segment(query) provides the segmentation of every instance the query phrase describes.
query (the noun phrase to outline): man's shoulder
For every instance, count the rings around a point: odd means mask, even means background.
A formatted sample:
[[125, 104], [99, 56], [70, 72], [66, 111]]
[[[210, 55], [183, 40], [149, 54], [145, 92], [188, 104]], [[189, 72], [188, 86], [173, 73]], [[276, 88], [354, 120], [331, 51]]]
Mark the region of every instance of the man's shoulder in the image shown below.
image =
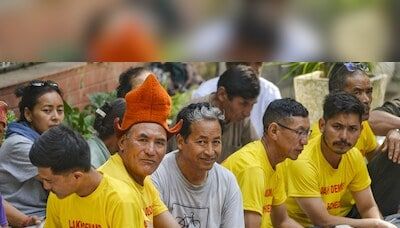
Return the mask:
[[106, 182], [106, 186], [105, 184], [107, 190], [102, 191], [104, 195], [105, 194], [108, 195], [110, 201], [119, 202], [125, 202], [138, 203], [140, 202], [138, 196], [135, 191], [132, 190], [131, 186], [127, 183], [123, 181], [105, 174], [103, 174], [104, 181]]
[[249, 169], [257, 167], [262, 167], [261, 162], [262, 162], [260, 158], [261, 153], [265, 153], [265, 149], [262, 146], [262, 144], [260, 140], [259, 140], [248, 143], [240, 149], [228, 157], [222, 164], [224, 167], [235, 166], [240, 167], [241, 170]]
[[203, 82], [204, 83], [201, 83], [199, 87], [193, 92], [192, 97], [194, 99], [202, 97], [212, 93], [213, 91], [214, 93], [217, 89], [217, 85], [219, 78], [220, 77], [216, 77]]

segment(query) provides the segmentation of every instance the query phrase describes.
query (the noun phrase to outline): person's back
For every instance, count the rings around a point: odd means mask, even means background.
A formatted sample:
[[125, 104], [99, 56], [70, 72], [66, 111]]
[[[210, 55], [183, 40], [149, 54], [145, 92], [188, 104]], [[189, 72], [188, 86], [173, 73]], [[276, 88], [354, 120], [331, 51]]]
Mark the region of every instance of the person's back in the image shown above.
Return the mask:
[[114, 122], [117, 117], [121, 122], [125, 109], [125, 100], [122, 98], [118, 98], [110, 103], [107, 102], [101, 107], [96, 110], [96, 115], [95, 120], [93, 126], [96, 131], [96, 135], [94, 135], [89, 139], [87, 141], [89, 145], [91, 154], [91, 163], [94, 168], [97, 168], [106, 162], [110, 156], [118, 151], [118, 140], [114, 130]]

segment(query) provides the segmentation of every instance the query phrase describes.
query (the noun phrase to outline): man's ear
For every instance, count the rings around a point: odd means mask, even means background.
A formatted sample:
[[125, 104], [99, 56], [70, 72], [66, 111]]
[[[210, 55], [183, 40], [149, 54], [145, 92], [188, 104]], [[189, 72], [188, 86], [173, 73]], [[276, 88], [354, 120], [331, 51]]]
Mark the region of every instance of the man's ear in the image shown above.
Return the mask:
[[319, 128], [321, 133], [324, 133], [324, 131], [326, 123], [324, 119], [325, 118], [320, 118], [318, 124], [319, 122]]
[[222, 102], [228, 99], [228, 95], [225, 88], [222, 86], [218, 87], [218, 88], [216, 92], [216, 97], [219, 102]]
[[79, 179], [84, 175], [82, 171], [75, 171], [73, 172], [73, 176], [77, 181]]
[[177, 146], [179, 150], [181, 150], [185, 141], [182, 135], [178, 134], [177, 133], [176, 138]]
[[278, 126], [275, 122], [271, 122], [273, 123], [270, 123], [267, 129], [267, 135], [274, 140], [278, 140]]
[[124, 135], [123, 135], [119, 138], [117, 143], [119, 151], [117, 152], [124, 152], [124, 150], [125, 144], [124, 146], [126, 139], [127, 141], [127, 137], [125, 133]]

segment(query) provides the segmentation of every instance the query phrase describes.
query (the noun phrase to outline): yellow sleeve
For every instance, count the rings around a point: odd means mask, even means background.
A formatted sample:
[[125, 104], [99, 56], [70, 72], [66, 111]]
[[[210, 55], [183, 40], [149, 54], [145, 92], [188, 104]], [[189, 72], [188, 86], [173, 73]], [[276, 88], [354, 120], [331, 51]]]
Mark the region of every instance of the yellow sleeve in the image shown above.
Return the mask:
[[44, 227], [47, 228], [62, 227], [60, 221], [58, 214], [59, 216], [59, 209], [57, 206], [56, 200], [57, 201], [59, 201], [56, 196], [52, 193], [50, 193], [47, 201], [46, 212], [46, 217]]
[[152, 178], [146, 177], [147, 180], [148, 178], [150, 191], [151, 193], [151, 197], [153, 200], [153, 215], [154, 217], [168, 210], [168, 209], [162, 200], [161, 201], [160, 195], [158, 191], [154, 185], [151, 179]]
[[[362, 144], [363, 148], [362, 148], [365, 151], [362, 151], [366, 154], [375, 151], [378, 145], [375, 135], [372, 130], [368, 122], [366, 120], [364, 125], [363, 123], [362, 137], [364, 139]], [[361, 150], [361, 149], [357, 145], [355, 146]]]
[[237, 181], [242, 193], [243, 202], [243, 206], [244, 210], [254, 211], [262, 215], [263, 209], [264, 185], [265, 181], [264, 180], [264, 174], [262, 168], [253, 167], [248, 169], [247, 169], [237, 175]]
[[109, 218], [112, 222], [110, 227], [136, 227], [140, 228], [144, 227], [144, 215], [143, 211], [140, 207], [140, 206], [139, 202], [135, 202], [130, 200], [129, 201], [125, 201], [122, 199], [120, 199], [119, 202], [114, 203], [113, 206], [113, 211], [106, 213], [111, 217]]
[[358, 151], [350, 158], [354, 161], [350, 161], [356, 166], [355, 169], [356, 174], [355, 176], [351, 182], [348, 187], [351, 191], [355, 192], [363, 190], [369, 186], [370, 186], [371, 182], [371, 180], [365, 162], [363, 162], [363, 158], [360, 153], [359, 154]]
[[288, 176], [288, 197], [321, 197], [318, 182], [318, 171], [316, 167], [310, 162], [306, 160], [297, 160], [291, 163], [287, 168]]
[[285, 187], [283, 171], [285, 171], [281, 169], [284, 167], [280, 166], [282, 167], [277, 168], [278, 175], [277, 176], [276, 188], [274, 189], [272, 205], [280, 205], [284, 203], [286, 201], [287, 197]]

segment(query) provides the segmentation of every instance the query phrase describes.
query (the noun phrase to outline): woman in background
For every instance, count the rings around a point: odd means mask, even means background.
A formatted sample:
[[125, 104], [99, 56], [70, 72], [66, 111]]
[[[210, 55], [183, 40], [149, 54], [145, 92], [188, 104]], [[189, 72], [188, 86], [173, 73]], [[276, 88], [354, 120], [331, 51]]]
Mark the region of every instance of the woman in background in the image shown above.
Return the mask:
[[33, 225], [39, 222], [39, 218], [43, 218], [45, 215], [46, 204], [48, 192], [43, 189], [42, 184], [37, 178], [38, 172], [36, 167], [32, 165], [29, 159], [29, 152], [33, 143], [43, 132], [52, 127], [61, 124], [64, 118], [64, 108], [62, 94], [60, 89], [56, 83], [51, 81], [33, 80], [23, 87], [17, 89], [15, 93], [17, 97], [21, 97], [19, 104], [20, 117], [18, 121], [9, 124], [6, 131], [6, 137], [0, 149], [0, 191], [5, 200], [23, 214], [15, 218], [9, 215], [6, 206], [6, 213], [11, 226], [22, 226]]
[[96, 115], [94, 123], [94, 128], [97, 132], [97, 135], [95, 135], [87, 141], [89, 145], [91, 154], [91, 163], [93, 167], [97, 168], [106, 162], [110, 155], [118, 151], [118, 140], [115, 134], [114, 129], [114, 120], [118, 117], [122, 122], [122, 118], [125, 111], [125, 101], [123, 98], [119, 98], [110, 103], [106, 103], [100, 108], [96, 110]]

